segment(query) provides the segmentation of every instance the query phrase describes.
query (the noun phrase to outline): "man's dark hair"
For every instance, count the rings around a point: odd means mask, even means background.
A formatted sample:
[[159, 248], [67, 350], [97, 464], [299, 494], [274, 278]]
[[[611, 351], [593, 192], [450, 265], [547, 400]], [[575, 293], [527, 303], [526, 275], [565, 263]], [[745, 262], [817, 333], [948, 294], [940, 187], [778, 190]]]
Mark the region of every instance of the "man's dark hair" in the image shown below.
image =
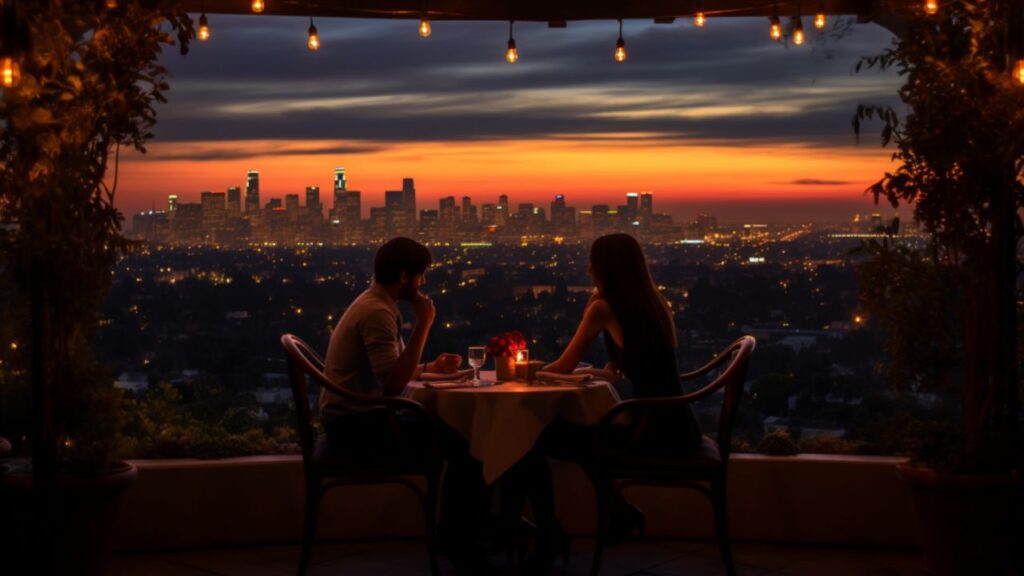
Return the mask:
[[380, 284], [392, 284], [398, 282], [401, 277], [401, 272], [405, 271], [409, 278], [424, 273], [432, 261], [429, 250], [421, 244], [411, 239], [403, 237], [398, 237], [390, 240], [379, 248], [374, 258], [374, 277], [376, 282]]

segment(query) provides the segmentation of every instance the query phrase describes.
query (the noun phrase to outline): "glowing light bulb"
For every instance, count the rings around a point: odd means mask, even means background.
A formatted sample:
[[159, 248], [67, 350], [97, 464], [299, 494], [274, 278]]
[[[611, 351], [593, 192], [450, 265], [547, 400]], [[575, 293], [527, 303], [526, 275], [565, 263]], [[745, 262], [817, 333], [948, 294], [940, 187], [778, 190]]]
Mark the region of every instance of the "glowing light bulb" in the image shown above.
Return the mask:
[[793, 34], [792, 39], [795, 46], [803, 45], [805, 41], [805, 35], [804, 30], [802, 25], [802, 21], [800, 17], [795, 17], [793, 27]]
[[825, 28], [827, 21], [826, 15], [824, 9], [824, 3], [819, 1], [818, 8], [817, 12], [814, 19], [814, 24], [815, 28], [820, 30]]
[[[20, 81], [20, 67], [18, 63], [15, 59], [8, 57], [4, 57], [2, 60], [2, 67], [0, 67], [0, 82], [4, 88], [12, 88]], [[12, 346], [16, 348], [16, 344]]]
[[614, 58], [616, 62], [622, 62], [626, 61], [627, 57], [624, 40], [620, 37], [617, 42], [616, 48], [614, 54]]
[[258, 14], [264, 12], [266, 6], [264, 0], [253, 0], [251, 4], [251, 11]]
[[310, 22], [310, 26], [308, 30], [308, 38], [307, 45], [310, 51], [317, 51], [320, 47], [320, 42], [317, 30], [311, 18]]
[[424, 38], [426, 38], [430, 36], [432, 32], [431, 25], [429, 19], [423, 16], [420, 21], [419, 28], [419, 35]]
[[771, 18], [770, 35], [771, 39], [777, 41], [782, 38], [782, 27], [778, 17], [773, 15]]
[[506, 59], [508, 63], [513, 64], [518, 60], [518, 54], [515, 41], [514, 39], [510, 38], [508, 44], [506, 55]]
[[615, 61], [620, 63], [626, 61], [627, 57], [623, 35], [623, 22], [620, 18], [619, 23], [619, 34], [614, 55]]
[[702, 11], [698, 11], [694, 18], [694, 22], [697, 27], [704, 27], [706, 23], [706, 14]]
[[509, 21], [509, 37], [506, 54], [506, 61], [510, 64], [514, 64], [518, 59], [518, 53], [513, 34], [514, 21]]
[[924, 9], [927, 14], [932, 15], [936, 14], [939, 9], [938, 0], [926, 0], [924, 5]]
[[118, 1], [116, 0], [105, 0], [105, 7], [109, 10], [113, 10], [118, 8]]
[[210, 37], [210, 33], [207, 16], [203, 13], [200, 17], [199, 21], [199, 25], [197, 31], [197, 38], [201, 41], [207, 41]]
[[1014, 77], [1019, 84], [1024, 85], [1024, 58], [1022, 58], [1017, 61], [1015, 69]]

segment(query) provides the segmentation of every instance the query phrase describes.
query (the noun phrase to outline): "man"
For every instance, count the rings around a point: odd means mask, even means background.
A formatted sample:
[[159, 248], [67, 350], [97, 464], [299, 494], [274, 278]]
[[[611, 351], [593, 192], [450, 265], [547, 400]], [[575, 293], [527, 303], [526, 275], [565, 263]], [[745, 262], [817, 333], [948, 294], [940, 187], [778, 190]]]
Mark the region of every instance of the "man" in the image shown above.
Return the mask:
[[[445, 353], [429, 363], [420, 361], [435, 314], [432, 300], [418, 291], [425, 284], [425, 273], [432, 260], [427, 248], [411, 239], [398, 237], [379, 247], [375, 256], [373, 282], [346, 310], [332, 333], [325, 361], [326, 376], [339, 386], [366, 395], [392, 396], [401, 394], [408, 382], [424, 372], [454, 373], [462, 363], [461, 355]], [[448, 463], [442, 496], [441, 530], [445, 547], [459, 556], [451, 558], [462, 573], [481, 574], [487, 567], [474, 552], [474, 526], [486, 510], [489, 499], [480, 464], [468, 454], [468, 444], [456, 431], [442, 425], [439, 445]], [[382, 461], [414, 455], [403, 450], [423, 440], [426, 423], [398, 415], [404, 438], [398, 439], [381, 414], [362, 405], [352, 405], [322, 387], [320, 397], [321, 418], [332, 452], [342, 458], [353, 458], [369, 462]], [[400, 331], [403, 320], [396, 303], [400, 300], [411, 303], [417, 322], [408, 342], [403, 342]]]
[[[326, 357], [325, 368], [327, 377], [340, 386], [362, 394], [395, 396], [402, 393], [407, 383], [424, 372], [454, 373], [463, 360], [458, 354], [441, 354], [435, 361], [419, 364], [435, 315], [432, 300], [418, 291], [425, 284], [425, 273], [432, 260], [428, 248], [408, 238], [394, 238], [379, 248], [374, 258], [374, 280], [370, 287], [357, 297], [344, 313], [332, 334]], [[332, 423], [347, 419], [340, 416], [352, 416], [355, 420], [366, 408], [347, 405], [345, 400], [321, 388], [320, 400], [321, 416], [330, 440]], [[417, 322], [408, 343], [403, 342], [400, 332], [402, 320], [397, 304], [399, 299], [411, 303]]]

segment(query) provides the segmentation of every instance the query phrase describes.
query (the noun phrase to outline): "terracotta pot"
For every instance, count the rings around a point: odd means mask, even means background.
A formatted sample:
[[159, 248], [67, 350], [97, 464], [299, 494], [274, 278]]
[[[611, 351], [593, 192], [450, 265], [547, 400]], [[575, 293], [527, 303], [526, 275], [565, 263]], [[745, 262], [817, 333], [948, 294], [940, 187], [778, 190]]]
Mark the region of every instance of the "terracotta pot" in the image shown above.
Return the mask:
[[514, 358], [511, 356], [494, 357], [495, 364], [496, 376], [497, 381], [512, 381], [516, 379], [515, 364]]
[[1013, 482], [1010, 475], [977, 476], [973, 475], [939, 474], [930, 469], [905, 466], [898, 470], [910, 489], [921, 527], [922, 544], [928, 573], [933, 576], [974, 576], [1003, 575], [1009, 563], [1009, 538], [1011, 523], [1010, 505]]
[[29, 571], [23, 573], [61, 575], [106, 576], [114, 543], [113, 534], [117, 517], [127, 491], [136, 481], [138, 473], [134, 465], [124, 463], [113, 473], [94, 476], [58, 476], [54, 497], [54, 517], [47, 530], [48, 552], [42, 557], [33, 544], [33, 526], [37, 521], [32, 502], [32, 473], [13, 467], [5, 473], [0, 470], [0, 508], [5, 510], [4, 526], [0, 531], [3, 547], [14, 553], [9, 556], [5, 554], [4, 564], [13, 561], [13, 565], [27, 567]]

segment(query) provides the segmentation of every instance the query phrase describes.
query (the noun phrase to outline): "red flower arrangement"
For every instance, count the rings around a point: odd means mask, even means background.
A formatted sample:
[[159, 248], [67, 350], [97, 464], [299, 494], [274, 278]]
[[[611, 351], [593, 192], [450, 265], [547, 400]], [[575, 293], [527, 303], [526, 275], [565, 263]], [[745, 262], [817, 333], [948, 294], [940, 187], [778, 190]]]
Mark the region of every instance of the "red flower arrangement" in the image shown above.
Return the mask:
[[488, 353], [493, 357], [508, 357], [513, 356], [515, 352], [525, 349], [527, 344], [525, 337], [519, 330], [513, 330], [491, 338], [489, 340], [486, 348]]

